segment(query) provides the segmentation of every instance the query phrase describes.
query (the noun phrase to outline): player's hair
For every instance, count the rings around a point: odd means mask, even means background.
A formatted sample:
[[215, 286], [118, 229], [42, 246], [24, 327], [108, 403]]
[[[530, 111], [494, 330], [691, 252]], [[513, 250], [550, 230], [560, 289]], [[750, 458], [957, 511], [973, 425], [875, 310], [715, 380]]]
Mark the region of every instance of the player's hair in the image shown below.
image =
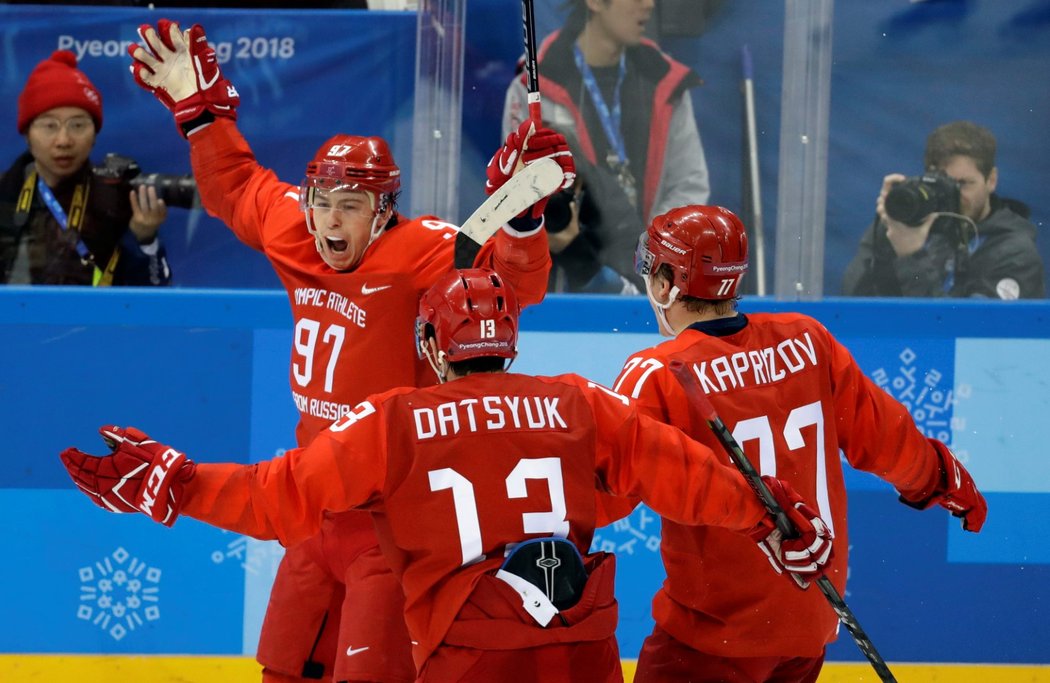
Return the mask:
[[[473, 373], [500, 372], [506, 369], [506, 359], [498, 356], [484, 356], [463, 360], [450, 362], [448, 367], [458, 375], [462, 376]], [[427, 341], [436, 337], [434, 326], [429, 323], [425, 323], [423, 329], [423, 339]]]
[[[683, 303], [688, 311], [696, 313], [710, 312], [719, 316], [727, 315], [736, 310], [740, 297], [736, 296], [732, 298], [716, 300], [706, 299], [680, 294], [678, 300]], [[665, 279], [670, 283], [674, 283], [674, 273], [670, 265], [664, 263], [659, 266], [656, 275]]]
[[449, 364], [450, 370], [454, 372], [457, 376], [462, 376], [474, 373], [487, 373], [500, 372], [504, 371], [506, 363], [505, 359], [501, 357], [487, 356], [453, 362]]
[[924, 160], [925, 168], [930, 169], [942, 168], [954, 156], [966, 156], [971, 158], [983, 176], [987, 179], [995, 166], [996, 146], [996, 138], [988, 129], [969, 121], [956, 121], [938, 127], [927, 138]]

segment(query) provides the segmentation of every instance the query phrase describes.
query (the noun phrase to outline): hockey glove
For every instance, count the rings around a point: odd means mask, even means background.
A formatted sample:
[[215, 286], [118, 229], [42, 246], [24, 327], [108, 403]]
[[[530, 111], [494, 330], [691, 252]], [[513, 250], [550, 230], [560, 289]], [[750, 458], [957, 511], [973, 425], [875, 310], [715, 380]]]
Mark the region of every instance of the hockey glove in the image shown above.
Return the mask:
[[748, 533], [766, 555], [777, 574], [786, 572], [802, 588], [808, 587], [808, 579], [819, 576], [832, 557], [832, 534], [824, 522], [815, 511], [803, 502], [801, 498], [786, 481], [763, 475], [763, 480], [797, 532], [796, 537], [786, 539], [778, 528], [772, 515], [767, 515]]
[[[485, 190], [487, 195], [491, 195], [509, 179], [521, 167], [543, 158], [552, 157], [561, 167], [563, 174], [563, 182], [555, 191], [571, 188], [576, 177], [574, 160], [563, 135], [547, 128], [536, 129], [531, 120], [526, 120], [514, 131], [509, 134], [503, 147], [495, 153], [489, 162], [486, 171], [487, 178]], [[549, 198], [543, 198], [535, 203], [529, 211], [522, 212], [511, 224], [516, 230], [531, 230], [538, 226]]]
[[141, 25], [138, 30], [143, 45], [129, 45], [128, 52], [134, 61], [130, 68], [137, 84], [155, 95], [173, 114], [180, 132], [185, 138], [191, 130], [218, 117], [236, 118], [236, 108], [240, 101], [237, 91], [221, 74], [214, 49], [209, 46], [203, 28], [196, 23], [187, 31], [182, 31], [177, 23], [161, 18], [155, 31], [151, 25]]
[[937, 504], [947, 509], [956, 517], [962, 518], [963, 528], [974, 533], [979, 532], [985, 521], [987, 514], [987, 504], [983, 496], [977, 488], [971, 476], [946, 445], [935, 439], [928, 439], [940, 459], [940, 481], [932, 494], [920, 500], [910, 500], [901, 493], [900, 501], [911, 507], [922, 510]]
[[109, 456], [96, 457], [71, 447], [61, 453], [61, 459], [76, 485], [100, 507], [118, 513], [141, 512], [166, 526], [172, 527], [180, 512], [184, 486], [195, 474], [196, 464], [174, 449], [152, 440], [138, 429], [103, 426], [99, 431], [103, 439], [113, 451]]

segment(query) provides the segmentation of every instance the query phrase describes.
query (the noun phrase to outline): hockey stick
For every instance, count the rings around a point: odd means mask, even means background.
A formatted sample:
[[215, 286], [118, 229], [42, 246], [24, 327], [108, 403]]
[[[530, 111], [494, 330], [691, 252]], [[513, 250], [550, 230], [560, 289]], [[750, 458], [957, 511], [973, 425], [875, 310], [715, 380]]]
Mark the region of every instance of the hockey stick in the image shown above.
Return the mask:
[[529, 114], [538, 129], [541, 124], [541, 99], [539, 87], [534, 4], [534, 0], [522, 0], [523, 37], [525, 52], [525, 71], [527, 79], [528, 103]]
[[[564, 179], [557, 163], [550, 159], [542, 159], [526, 167], [520, 160], [511, 178], [479, 207], [460, 228], [456, 237], [454, 264], [456, 268], [471, 268], [481, 246], [505, 223], [541, 199], [552, 194]], [[523, 35], [527, 81], [529, 115], [537, 130], [541, 125], [541, 106], [536, 53], [534, 0], [522, 0]]]
[[554, 192], [563, 180], [563, 173], [559, 164], [551, 158], [543, 158], [529, 164], [513, 175], [486, 200], [461, 226], [455, 240], [454, 264], [456, 268], [471, 268], [481, 246], [505, 223], [530, 207], [538, 201]]
[[[735, 465], [745, 477], [749, 485], [775, 520], [778, 528], [786, 539], [797, 536], [796, 530], [761, 478], [732, 434], [718, 416], [712, 404], [700, 387], [696, 377], [681, 360], [673, 360], [668, 367], [684, 390], [688, 398], [693, 417], [700, 416], [712, 430]], [[816, 582], [842, 624], [849, 632], [882, 681], [890, 683], [897, 683], [895, 678], [856, 618], [830, 580], [823, 574]]]

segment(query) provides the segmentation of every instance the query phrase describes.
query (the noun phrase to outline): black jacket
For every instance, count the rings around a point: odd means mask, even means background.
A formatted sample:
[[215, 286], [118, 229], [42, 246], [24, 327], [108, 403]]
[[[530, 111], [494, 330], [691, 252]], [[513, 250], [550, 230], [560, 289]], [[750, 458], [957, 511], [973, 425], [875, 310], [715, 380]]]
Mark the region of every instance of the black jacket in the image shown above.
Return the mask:
[[[115, 249], [120, 251], [111, 284], [136, 286], [169, 285], [171, 279], [164, 248], [159, 239], [145, 251], [128, 227], [132, 213], [128, 195], [130, 188], [126, 183], [95, 175], [89, 162], [72, 177], [53, 188], [53, 193], [68, 215], [76, 186], [86, 182], [89, 189], [86, 209], [79, 233], [63, 230], [34, 188], [32, 203], [26, 216], [16, 217], [18, 198], [27, 177], [27, 167], [32, 161], [31, 153], [27, 152], [18, 158], [0, 179], [0, 283], [9, 283], [23, 240], [32, 234], [33, 239], [28, 244], [28, 276], [31, 284], [92, 284], [96, 266], [104, 271]], [[78, 237], [92, 256], [86, 264], [77, 251]]]
[[923, 249], [909, 256], [898, 259], [877, 220], [869, 226], [862, 238], [857, 254], [847, 268], [844, 278], [843, 294], [856, 296], [957, 297], [976, 297], [1006, 299], [1046, 297], [1043, 265], [1036, 246], [1036, 227], [1027, 219], [1028, 209], [1023, 203], [992, 195], [991, 200], [992, 213], [977, 225], [977, 234], [963, 221], [947, 217], [937, 219]]

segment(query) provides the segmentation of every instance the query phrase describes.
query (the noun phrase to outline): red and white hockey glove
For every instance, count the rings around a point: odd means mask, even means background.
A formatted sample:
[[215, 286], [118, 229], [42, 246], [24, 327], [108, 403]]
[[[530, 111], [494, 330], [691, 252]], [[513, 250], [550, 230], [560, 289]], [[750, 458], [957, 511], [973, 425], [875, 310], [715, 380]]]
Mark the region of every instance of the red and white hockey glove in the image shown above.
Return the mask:
[[209, 46], [203, 28], [196, 23], [188, 31], [182, 31], [177, 23], [161, 18], [156, 29], [146, 24], [140, 26], [138, 30], [143, 45], [129, 45], [128, 52], [133, 60], [130, 70], [138, 84], [155, 95], [174, 115], [177, 126], [184, 137], [193, 129], [211, 120], [207, 115], [236, 119], [236, 108], [240, 100], [237, 91], [221, 74], [214, 49]]
[[940, 481], [932, 494], [920, 500], [910, 500], [901, 494], [899, 500], [908, 506], [923, 510], [937, 504], [947, 509], [956, 517], [962, 518], [963, 529], [976, 533], [979, 532], [985, 521], [987, 514], [987, 504], [971, 476], [946, 445], [935, 439], [928, 439], [940, 459], [941, 472]]
[[794, 538], [786, 539], [777, 527], [773, 515], [767, 515], [749, 534], [766, 555], [777, 574], [786, 572], [802, 588], [808, 587], [808, 579], [818, 577], [833, 556], [831, 531], [817, 513], [805, 503], [786, 481], [763, 475], [762, 479], [798, 533]]
[[61, 459], [76, 485], [100, 507], [117, 513], [140, 512], [169, 527], [173, 525], [180, 512], [184, 486], [195, 474], [196, 465], [183, 454], [168, 446], [158, 443], [136, 428], [122, 428], [114, 426], [103, 426], [99, 431], [103, 439], [112, 450], [112, 455], [99, 457], [87, 454], [75, 448], [69, 448], [61, 453]]
[[[526, 120], [514, 131], [509, 134], [505, 143], [491, 158], [486, 169], [487, 179], [485, 189], [487, 195], [491, 195], [522, 167], [541, 159], [549, 157], [555, 160], [563, 171], [563, 182], [554, 192], [572, 187], [576, 177], [575, 162], [563, 135], [548, 128], [536, 129], [532, 120]], [[536, 202], [529, 211], [521, 213], [518, 218], [531, 217], [533, 225], [537, 225], [544, 212], [549, 196]]]

